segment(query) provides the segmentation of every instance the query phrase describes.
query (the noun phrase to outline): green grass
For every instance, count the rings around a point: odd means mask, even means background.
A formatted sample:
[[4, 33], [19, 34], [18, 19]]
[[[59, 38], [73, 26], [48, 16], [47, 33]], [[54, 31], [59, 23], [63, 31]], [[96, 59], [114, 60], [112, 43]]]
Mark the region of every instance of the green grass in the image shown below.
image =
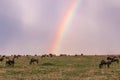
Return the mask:
[[100, 60], [106, 58], [106, 56], [76, 56], [78, 57], [70, 56], [66, 57], [62, 56], [64, 57], [55, 57], [49, 58], [51, 57], [43, 58], [38, 57], [39, 61], [39, 64], [37, 64], [29, 65], [29, 61], [31, 57], [20, 57], [20, 58], [15, 60], [15, 62], [16, 62], [14, 67], [5, 67], [5, 61], [0, 63], [0, 80], [120, 80], [120, 64], [114, 63], [111, 65], [109, 69], [108, 70], [105, 66], [103, 69], [99, 69], [98, 66]]

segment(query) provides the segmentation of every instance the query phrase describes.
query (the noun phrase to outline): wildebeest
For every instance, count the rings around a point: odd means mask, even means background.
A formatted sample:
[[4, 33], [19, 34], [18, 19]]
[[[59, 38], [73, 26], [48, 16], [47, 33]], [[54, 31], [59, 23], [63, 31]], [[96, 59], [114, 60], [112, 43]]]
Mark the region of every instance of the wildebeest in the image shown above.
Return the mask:
[[6, 57], [4, 54], [2, 57]]
[[41, 57], [41, 58], [48, 57], [50, 56], [46, 54], [43, 54]]
[[100, 65], [99, 63], [99, 68], [102, 68], [104, 64], [106, 66], [107, 64], [107, 68], [109, 68], [111, 63], [111, 60], [101, 60]]
[[6, 55], [5, 59], [9, 59], [8, 55], [7, 57]]
[[76, 54], [75, 54], [74, 56], [80, 56]]
[[40, 57], [43, 58], [47, 56], [45, 54]]
[[1, 57], [0, 60], [1, 63], [4, 59], [4, 57]]
[[21, 56], [18, 55], [14, 55], [13, 57], [17, 59]]
[[53, 57], [53, 54], [50, 53], [49, 56], [52, 57]]
[[33, 58], [32, 57], [29, 63], [30, 64], [32, 64], [36, 62], [38, 64], [39, 61], [37, 60], [39, 59]]
[[49, 57], [55, 57], [56, 55], [51, 53], [50, 52]]
[[119, 58], [118, 58], [115, 56], [109, 56], [108, 55], [107, 60], [111, 60], [111, 62], [114, 62], [119, 63]]
[[81, 57], [82, 56], [85, 54], [81, 53]]
[[67, 54], [60, 54], [60, 56], [67, 56]]
[[15, 62], [15, 58], [11, 59], [13, 60], [10, 59], [6, 60], [6, 66], [14, 66]]

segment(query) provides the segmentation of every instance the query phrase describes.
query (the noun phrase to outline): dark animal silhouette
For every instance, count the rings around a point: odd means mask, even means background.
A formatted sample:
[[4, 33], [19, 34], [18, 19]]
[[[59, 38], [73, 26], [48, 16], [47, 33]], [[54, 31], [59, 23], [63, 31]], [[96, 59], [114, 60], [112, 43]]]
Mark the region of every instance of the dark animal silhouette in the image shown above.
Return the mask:
[[34, 56], [38, 56], [36, 53]]
[[76, 56], [80, 56], [77, 54], [73, 55]]
[[106, 68], [109, 68], [111, 64], [111, 60], [101, 60], [100, 65], [99, 63], [99, 68], [102, 68], [104, 64], [106, 66], [108, 67]]
[[85, 54], [81, 53], [81, 57], [82, 56]]
[[41, 57], [41, 58], [48, 57], [50, 56], [46, 54], [43, 54]]
[[4, 59], [4, 57], [1, 57], [0, 60], [1, 63]]
[[15, 62], [14, 57], [11, 61], [11, 59], [8, 59], [6, 62], [6, 66], [14, 66]]
[[20, 57], [18, 55], [14, 55], [14, 58], [18, 59]]
[[49, 57], [55, 57], [56, 55], [51, 53], [50, 52]]
[[60, 56], [67, 56], [67, 54], [60, 54]]
[[50, 53], [49, 56], [51, 57], [55, 56], [54, 55]]
[[111, 56], [107, 57], [107, 60], [111, 60], [111, 62], [114, 62], [119, 63], [119, 58], [118, 58], [115, 56]]
[[6, 57], [4, 54], [2, 57]]
[[9, 59], [8, 55], [7, 57], [6, 55], [5, 59]]
[[38, 65], [38, 59], [34, 58], [32, 58], [29, 63], [30, 64], [34, 64], [36, 62]]

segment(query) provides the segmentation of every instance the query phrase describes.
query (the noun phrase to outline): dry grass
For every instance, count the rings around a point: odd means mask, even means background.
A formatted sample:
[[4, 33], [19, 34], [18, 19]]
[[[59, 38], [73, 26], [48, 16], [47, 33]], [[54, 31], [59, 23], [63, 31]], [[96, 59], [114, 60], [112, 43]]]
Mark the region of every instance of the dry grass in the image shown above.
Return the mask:
[[31, 57], [21, 57], [15, 60], [15, 66], [13, 67], [5, 67], [5, 61], [0, 63], [0, 80], [118, 80], [120, 79], [119, 74], [120, 76], [120, 64], [114, 63], [111, 65], [110, 69], [108, 69], [104, 67], [103, 69], [99, 69], [98, 66], [100, 60], [105, 58], [107, 56], [79, 56], [75, 57], [71, 56], [66, 57], [62, 56], [64, 57], [55, 57], [49, 58], [51, 57], [43, 58], [38, 57], [39, 61], [39, 64], [37, 64], [29, 65], [29, 61]]

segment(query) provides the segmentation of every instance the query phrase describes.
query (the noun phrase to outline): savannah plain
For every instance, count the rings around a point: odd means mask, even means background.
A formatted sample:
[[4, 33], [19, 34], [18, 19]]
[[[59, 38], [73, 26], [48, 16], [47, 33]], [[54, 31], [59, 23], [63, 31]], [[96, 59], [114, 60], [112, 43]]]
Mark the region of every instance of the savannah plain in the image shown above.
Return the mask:
[[[108, 56], [89, 56], [85, 55], [83, 56], [65, 56], [47, 57], [41, 58], [41, 56], [22, 56], [17, 59], [15, 59], [15, 63], [14, 67], [10, 66], [5, 66], [5, 60], [2, 62], [0, 62], [0, 80], [120, 80], [120, 64], [114, 63], [112, 63], [109, 69], [106, 67], [105, 66], [101, 69], [100, 70], [98, 66], [101, 60], [106, 58]], [[31, 58], [38, 58], [39, 62], [38, 64], [35, 63], [30, 65], [29, 62]]]

